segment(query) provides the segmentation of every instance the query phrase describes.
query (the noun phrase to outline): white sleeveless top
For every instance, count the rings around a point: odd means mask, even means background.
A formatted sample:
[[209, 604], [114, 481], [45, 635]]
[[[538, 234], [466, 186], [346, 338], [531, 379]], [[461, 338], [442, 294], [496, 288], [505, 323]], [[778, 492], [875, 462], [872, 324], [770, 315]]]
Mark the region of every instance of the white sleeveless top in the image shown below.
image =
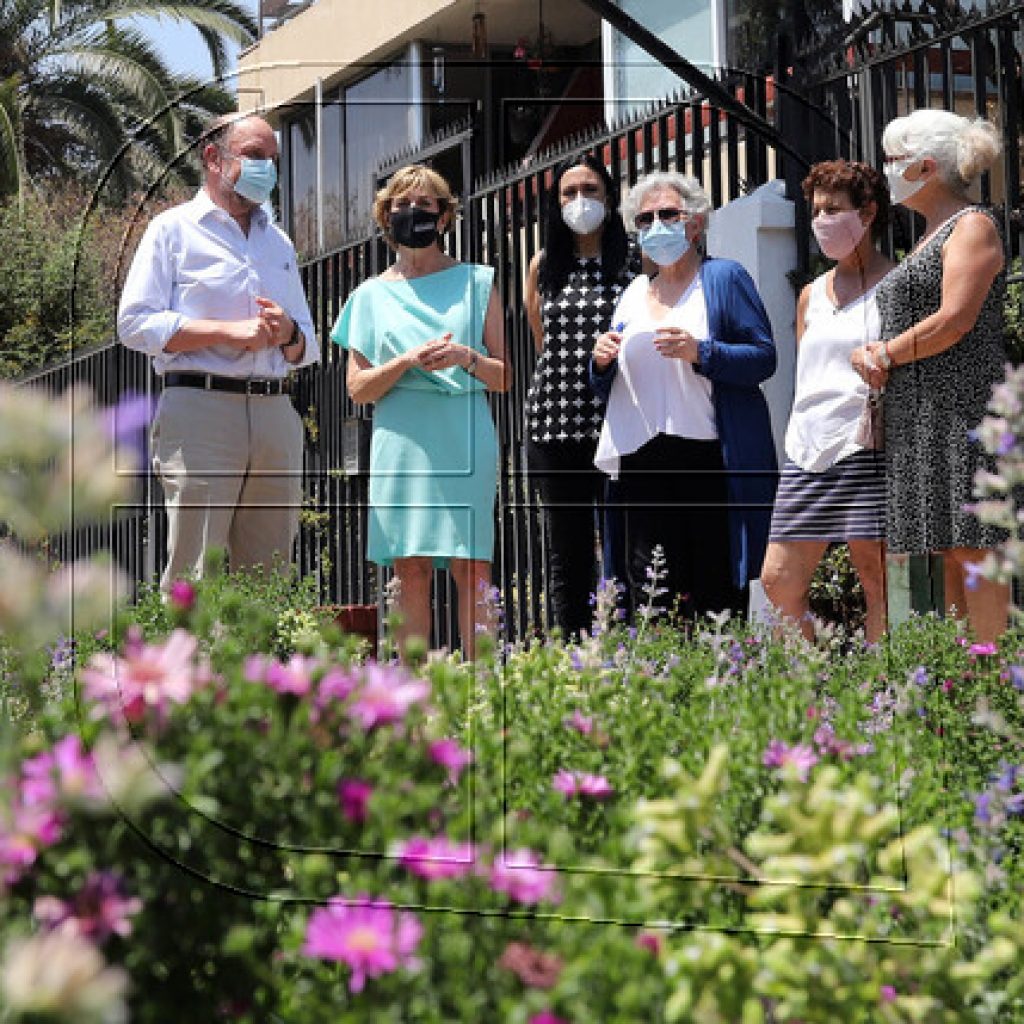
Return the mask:
[[710, 380], [696, 373], [689, 361], [661, 356], [654, 346], [655, 331], [658, 326], [675, 326], [688, 330], [697, 340], [708, 336], [708, 316], [700, 275], [695, 273], [693, 280], [662, 320], [656, 322], [648, 310], [646, 298], [651, 283], [643, 274], [634, 279], [621, 296], [614, 312], [612, 327], [623, 335], [618, 358], [618, 368], [611, 390], [594, 460], [595, 467], [618, 480], [621, 456], [634, 453], [659, 433], [693, 439], [714, 440], [717, 435]]
[[785, 438], [785, 454], [800, 468], [809, 472], [823, 472], [841, 460], [863, 449], [853, 439], [868, 395], [868, 387], [850, 365], [850, 356], [856, 348], [880, 338], [880, 319], [875, 297], [876, 285], [844, 307], [837, 308], [826, 294], [826, 273], [812, 282], [805, 318], [805, 329], [799, 344], [794, 401]]

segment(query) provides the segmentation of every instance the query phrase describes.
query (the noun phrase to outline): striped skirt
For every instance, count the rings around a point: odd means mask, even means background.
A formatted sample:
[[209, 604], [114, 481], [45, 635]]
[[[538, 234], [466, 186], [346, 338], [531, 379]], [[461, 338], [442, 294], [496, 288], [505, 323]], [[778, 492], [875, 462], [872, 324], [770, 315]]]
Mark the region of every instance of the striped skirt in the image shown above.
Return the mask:
[[885, 505], [886, 497], [885, 454], [879, 451], [862, 451], [843, 459], [824, 472], [816, 473], [807, 472], [788, 459], [784, 465], [773, 511], [770, 532], [770, 541], [826, 541], [833, 542], [882, 539], [885, 535]]

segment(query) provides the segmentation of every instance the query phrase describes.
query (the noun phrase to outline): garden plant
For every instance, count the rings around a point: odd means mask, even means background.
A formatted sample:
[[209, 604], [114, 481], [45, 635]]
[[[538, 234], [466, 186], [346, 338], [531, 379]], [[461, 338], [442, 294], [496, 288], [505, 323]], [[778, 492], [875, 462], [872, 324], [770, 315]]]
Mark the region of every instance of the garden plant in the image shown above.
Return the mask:
[[[288, 574], [232, 576], [213, 563], [202, 581], [178, 581], [166, 602], [152, 589], [112, 609], [110, 569], [50, 570], [29, 545], [117, 502], [125, 477], [112, 472], [116, 440], [103, 412], [19, 392], [1, 394], [0, 416], [32, 417], [37, 447], [0, 449], [0, 515], [22, 544], [3, 548], [4, 576], [18, 572], [16, 594], [0, 597], [5, 742], [0, 795], [0, 1021], [241, 1021], [564, 1024], [670, 1021], [733, 1024], [1024, 1021], [1024, 635], [1011, 630], [996, 647], [974, 644], [953, 619], [915, 618], [874, 647], [844, 628], [824, 629], [817, 644], [769, 626], [708, 618], [689, 634], [654, 612], [660, 566], [651, 566], [651, 610], [630, 627], [620, 620], [613, 582], [596, 593], [592, 632], [577, 644], [548, 640], [488, 647], [477, 661], [376, 661], [318, 611], [312, 587]], [[1000, 450], [1001, 474], [1012, 491], [1020, 402], [980, 434]], [[92, 472], [80, 481], [74, 467], [85, 438]], [[1007, 407], [1022, 385], [1014, 376], [995, 400]], [[985, 571], [1015, 571], [1012, 547]]]

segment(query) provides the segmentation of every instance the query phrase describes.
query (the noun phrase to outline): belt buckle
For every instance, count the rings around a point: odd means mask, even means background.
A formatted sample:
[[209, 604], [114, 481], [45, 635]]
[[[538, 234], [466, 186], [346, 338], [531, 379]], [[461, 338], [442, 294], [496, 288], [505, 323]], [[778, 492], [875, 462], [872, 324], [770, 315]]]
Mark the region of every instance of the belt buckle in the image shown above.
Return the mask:
[[249, 396], [259, 396], [266, 397], [271, 395], [271, 386], [272, 382], [267, 380], [248, 380], [246, 389]]

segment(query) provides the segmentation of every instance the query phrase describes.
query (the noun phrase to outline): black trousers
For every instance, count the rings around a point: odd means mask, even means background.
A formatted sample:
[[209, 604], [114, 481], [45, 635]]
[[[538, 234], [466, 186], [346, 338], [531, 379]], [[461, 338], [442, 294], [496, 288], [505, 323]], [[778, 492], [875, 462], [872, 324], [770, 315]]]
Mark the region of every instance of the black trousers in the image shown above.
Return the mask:
[[746, 614], [747, 590], [732, 584], [726, 479], [719, 441], [698, 441], [659, 433], [634, 453], [622, 457], [615, 498], [624, 518], [625, 563], [631, 610], [647, 604], [650, 599], [644, 588], [651, 583], [648, 572], [653, 563], [654, 549], [659, 544], [664, 553], [664, 576], [657, 585], [668, 591], [653, 602], [662, 609], [677, 607], [685, 618], [730, 609], [737, 614]]
[[539, 442], [527, 441], [527, 458], [530, 477], [542, 503], [547, 540], [549, 593], [553, 622], [568, 637], [590, 627], [592, 620], [591, 596], [595, 589], [598, 575], [596, 512], [603, 505], [606, 476], [593, 466], [596, 443], [592, 441]]

